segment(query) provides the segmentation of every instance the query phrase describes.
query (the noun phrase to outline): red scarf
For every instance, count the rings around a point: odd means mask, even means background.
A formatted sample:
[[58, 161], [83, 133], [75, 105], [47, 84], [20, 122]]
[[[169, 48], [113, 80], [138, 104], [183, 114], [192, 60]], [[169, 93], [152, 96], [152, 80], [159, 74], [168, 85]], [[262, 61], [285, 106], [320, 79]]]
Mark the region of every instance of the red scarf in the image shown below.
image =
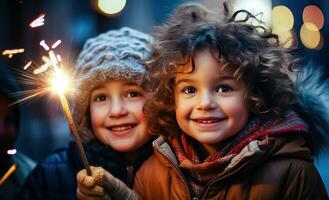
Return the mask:
[[209, 155], [205, 160], [201, 161], [199, 154], [194, 146], [192, 139], [185, 134], [182, 134], [178, 137], [172, 139], [171, 144], [175, 153], [178, 158], [179, 166], [188, 179], [196, 196], [200, 197], [204, 189], [208, 182], [225, 169], [233, 157], [237, 155], [249, 142], [263, 138], [266, 136], [282, 135], [283, 134], [304, 133], [308, 132], [308, 126], [295, 112], [290, 111], [283, 117], [279, 118], [272, 115], [268, 115], [262, 118], [256, 117], [249, 121], [249, 122], [244, 129], [235, 135], [235, 136], [224, 148], [219, 151]]

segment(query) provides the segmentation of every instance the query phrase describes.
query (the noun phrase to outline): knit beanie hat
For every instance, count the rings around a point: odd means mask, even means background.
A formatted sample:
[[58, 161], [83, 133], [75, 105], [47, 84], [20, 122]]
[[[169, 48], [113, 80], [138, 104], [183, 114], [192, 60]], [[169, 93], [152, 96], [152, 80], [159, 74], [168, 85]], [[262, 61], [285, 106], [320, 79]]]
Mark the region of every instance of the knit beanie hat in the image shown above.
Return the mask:
[[92, 89], [110, 80], [126, 80], [140, 85], [146, 70], [144, 62], [151, 58], [151, 50], [149, 46], [153, 39], [150, 35], [138, 31], [127, 27], [125, 27], [118, 30], [111, 30], [94, 38], [88, 39], [78, 57], [75, 72], [75, 76], [77, 80], [76, 87], [78, 92], [74, 98], [73, 107], [74, 105], [73, 116], [80, 135], [83, 142], [87, 142], [94, 138], [94, 135], [90, 124], [89, 101], [89, 97]]

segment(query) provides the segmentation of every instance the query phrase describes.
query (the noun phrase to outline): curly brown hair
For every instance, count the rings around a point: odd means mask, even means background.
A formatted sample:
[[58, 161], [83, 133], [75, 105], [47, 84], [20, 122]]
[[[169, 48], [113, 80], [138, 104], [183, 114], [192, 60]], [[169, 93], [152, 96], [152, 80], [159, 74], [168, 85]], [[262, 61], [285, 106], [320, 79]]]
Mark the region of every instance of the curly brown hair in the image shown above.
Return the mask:
[[[149, 124], [149, 132], [162, 135], [166, 137], [175, 136], [181, 132], [176, 120], [175, 111], [175, 105], [174, 86], [175, 78], [178, 73], [186, 73], [182, 71], [184, 67], [193, 62], [193, 58], [196, 53], [203, 49], [209, 49], [215, 56], [221, 64], [233, 70], [235, 79], [242, 79], [246, 85], [247, 91], [245, 98], [249, 111], [255, 115], [262, 115], [270, 112], [280, 115], [296, 103], [296, 96], [293, 83], [288, 76], [288, 72], [292, 72], [298, 60], [294, 58], [289, 49], [285, 49], [280, 46], [277, 36], [264, 29], [259, 30], [260, 27], [256, 27], [235, 19], [236, 13], [231, 17], [222, 17], [222, 19], [214, 15], [201, 6], [195, 4], [193, 5], [185, 5], [178, 7], [168, 21], [155, 29], [154, 33], [157, 42], [153, 44], [154, 58], [149, 64], [149, 70], [146, 81], [147, 89], [153, 93], [153, 98], [146, 103], [145, 110], [150, 119]], [[246, 11], [248, 17], [254, 17], [249, 13]], [[193, 73], [193, 69], [189, 73]]]

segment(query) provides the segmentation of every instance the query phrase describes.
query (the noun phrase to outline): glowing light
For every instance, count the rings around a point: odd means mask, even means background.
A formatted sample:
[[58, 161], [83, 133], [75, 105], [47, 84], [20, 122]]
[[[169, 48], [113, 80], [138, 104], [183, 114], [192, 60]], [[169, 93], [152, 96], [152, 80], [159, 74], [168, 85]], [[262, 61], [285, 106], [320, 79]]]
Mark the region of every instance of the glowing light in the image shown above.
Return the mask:
[[322, 34], [320, 32], [320, 41], [317, 47], [316, 46], [316, 50], [321, 50], [324, 46], [324, 38]]
[[52, 89], [58, 93], [60, 94], [64, 94], [67, 90], [69, 85], [69, 83], [68, 79], [62, 70], [57, 70], [59, 71], [55, 71], [51, 80]]
[[320, 33], [316, 25], [315, 25], [311, 23], [304, 23], [301, 28], [300, 33], [301, 40], [305, 47], [312, 49], [316, 49], [320, 43], [321, 34]]
[[38, 27], [44, 25], [44, 20], [45, 14], [41, 14], [41, 15], [30, 23], [29, 26], [32, 28]]
[[318, 29], [319, 30], [323, 27], [324, 23], [324, 16], [320, 8], [314, 5], [310, 5], [310, 6], [305, 7], [303, 13], [303, 19], [304, 23], [311, 23], [315, 25]]
[[56, 57], [59, 62], [63, 61], [62, 60], [61, 56], [60, 56], [58, 53]]
[[12, 58], [14, 54], [23, 53], [24, 51], [24, 49], [20, 48], [22, 49], [14, 49], [4, 50], [2, 53], [3, 56], [8, 55], [8, 58]]
[[286, 31], [288, 32], [281, 32], [278, 34], [279, 38], [279, 41], [281, 45], [285, 48], [290, 48], [294, 43], [294, 37], [291, 31]]
[[24, 67], [23, 69], [25, 70], [29, 67], [31, 66], [32, 62], [33, 61], [29, 61]]
[[97, 5], [100, 10], [104, 13], [110, 15], [116, 14], [120, 12], [124, 8], [126, 4], [126, 0], [98, 0], [98, 4]]
[[8, 155], [13, 155], [17, 153], [17, 150], [15, 149], [11, 149], [7, 150], [7, 152]]
[[[248, 11], [255, 15], [258, 20], [264, 23], [265, 24], [261, 24], [255, 20], [251, 18], [248, 22], [254, 25], [260, 25], [268, 27], [271, 25], [271, 14], [272, 2], [269, 0], [254, 0], [251, 4], [250, 1], [244, 0], [235, 0], [234, 3], [233, 8], [233, 12], [243, 9]], [[241, 20], [245, 19], [245, 15], [241, 14], [243, 15], [237, 16], [237, 20]]]
[[50, 65], [50, 63], [46, 63], [42, 65], [38, 68], [33, 71], [33, 74], [39, 74], [44, 72], [48, 70], [48, 68]]
[[61, 42], [61, 40], [57, 40], [52, 46], [52, 49], [55, 49]]
[[272, 13], [272, 23], [273, 31], [278, 33], [279, 32], [285, 32], [289, 31], [293, 28], [294, 22], [294, 17], [291, 11], [288, 7], [284, 6], [277, 6], [273, 8]]
[[57, 66], [58, 62], [54, 52], [51, 50], [47, 53], [49, 53], [50, 60], [52, 64], [55, 69], [56, 71], [58, 67]]
[[41, 39], [40, 44], [46, 51], [49, 51], [50, 48], [48, 46], [45, 41], [46, 40], [42, 40]]

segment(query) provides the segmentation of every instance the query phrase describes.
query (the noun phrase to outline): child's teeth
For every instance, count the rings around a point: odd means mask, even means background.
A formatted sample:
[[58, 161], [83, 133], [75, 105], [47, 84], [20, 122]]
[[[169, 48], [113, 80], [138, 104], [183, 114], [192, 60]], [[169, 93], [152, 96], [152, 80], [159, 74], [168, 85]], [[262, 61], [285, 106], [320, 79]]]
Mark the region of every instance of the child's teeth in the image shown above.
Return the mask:
[[133, 127], [132, 125], [126, 125], [126, 126], [112, 127], [111, 130], [114, 131], [122, 131], [127, 130]]
[[209, 123], [207, 124], [211, 123], [214, 123], [218, 121], [216, 120], [198, 120], [198, 122], [203, 123]]

